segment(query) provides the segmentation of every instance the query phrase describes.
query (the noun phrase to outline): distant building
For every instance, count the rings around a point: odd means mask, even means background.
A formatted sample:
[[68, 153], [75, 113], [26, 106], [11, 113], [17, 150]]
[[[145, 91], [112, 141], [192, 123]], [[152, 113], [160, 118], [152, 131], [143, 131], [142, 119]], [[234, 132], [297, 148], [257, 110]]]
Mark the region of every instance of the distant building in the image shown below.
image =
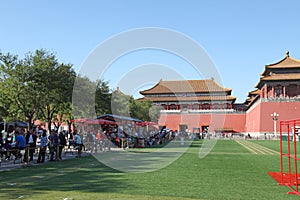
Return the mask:
[[[278, 120], [286, 120], [300, 118], [300, 61], [290, 57], [288, 51], [285, 57], [277, 63], [266, 65], [255, 90], [249, 93], [248, 98], [245, 102], [248, 108], [246, 113], [247, 121], [246, 119], [245, 130], [246, 132], [261, 133], [267, 133], [274, 132], [274, 123], [271, 114], [275, 113], [279, 114]], [[279, 123], [277, 123], [276, 132], [279, 133]]]
[[[158, 124], [162, 126], [165, 125], [171, 129], [183, 131], [187, 129], [192, 132], [192, 130], [226, 133], [234, 132], [249, 133], [256, 135], [274, 132], [274, 121], [271, 114], [275, 112], [279, 114], [278, 119], [281, 120], [300, 118], [300, 61], [290, 57], [288, 51], [286, 57], [280, 61], [274, 64], [266, 65], [264, 71], [261, 75], [259, 82], [254, 90], [250, 92], [245, 102], [239, 104], [235, 103], [236, 97], [231, 95], [231, 89], [220, 86], [213, 78], [208, 80], [197, 80], [161, 81], [151, 88], [140, 92], [144, 96], [141, 100], [151, 100], [154, 104], [162, 107]], [[279, 132], [279, 122], [276, 131]]]

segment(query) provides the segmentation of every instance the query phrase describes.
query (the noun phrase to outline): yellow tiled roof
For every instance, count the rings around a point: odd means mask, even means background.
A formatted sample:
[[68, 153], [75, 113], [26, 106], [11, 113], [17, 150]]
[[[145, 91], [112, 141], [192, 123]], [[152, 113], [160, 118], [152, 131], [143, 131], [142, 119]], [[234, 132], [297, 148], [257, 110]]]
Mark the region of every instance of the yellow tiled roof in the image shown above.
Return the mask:
[[252, 91], [250, 91], [248, 96], [252, 95], [250, 96], [255, 95], [261, 94], [260, 93], [260, 89], [256, 89]]
[[295, 74], [272, 74], [269, 76], [262, 77], [259, 79], [265, 81], [276, 80], [300, 80], [300, 74], [299, 74], [293, 73]]
[[287, 52], [286, 55], [286, 57], [278, 62], [273, 64], [266, 65], [265, 67], [268, 68], [291, 68], [298, 67], [299, 69], [300, 65], [300, 60], [295, 59], [290, 57], [289, 54], [289, 52]]
[[[261, 76], [259, 83], [254, 87], [259, 88], [263, 86], [264, 81], [283, 81], [296, 80], [300, 80], [300, 74], [296, 72], [298, 71], [297, 67], [298, 68], [300, 69], [300, 60], [295, 59], [290, 57], [288, 52], [287, 50], [286, 54], [285, 58], [284, 58], [278, 62], [273, 64], [265, 65], [265, 69], [263, 73], [261, 74], [262, 78]], [[296, 70], [294, 74], [292, 68]], [[276, 70], [276, 69], [280, 69], [281, 70]]]
[[140, 100], [150, 100], [154, 102], [170, 102], [187, 101], [235, 101], [236, 99], [236, 97], [232, 96], [227, 96], [223, 95], [225, 96], [186, 96], [162, 97], [146, 97], [138, 99]]
[[214, 79], [211, 79], [207, 80], [187, 80], [167, 81], [161, 81], [153, 87], [147, 90], [146, 90], [139, 92], [143, 95], [148, 94], [155, 94], [176, 93], [187, 93], [216, 92], [230, 92], [231, 90], [232, 89], [225, 88], [216, 83]]

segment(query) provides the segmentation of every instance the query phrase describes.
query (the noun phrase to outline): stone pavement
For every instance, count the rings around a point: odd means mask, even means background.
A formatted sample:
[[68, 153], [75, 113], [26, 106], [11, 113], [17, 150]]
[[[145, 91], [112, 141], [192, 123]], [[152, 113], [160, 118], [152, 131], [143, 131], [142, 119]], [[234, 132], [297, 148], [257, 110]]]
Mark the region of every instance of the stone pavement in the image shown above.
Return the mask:
[[[5, 160], [3, 157], [0, 161], [0, 172], [14, 169], [19, 168], [23, 166], [29, 166], [40, 165], [44, 163], [38, 163], [37, 162], [37, 153], [35, 153], [34, 156], [33, 161], [28, 162], [30, 163], [25, 163], [22, 161], [23, 157], [22, 158], [15, 161], [15, 163], [14, 164], [14, 159], [9, 160]], [[62, 160], [71, 159], [76, 157], [77, 155], [77, 151], [75, 150], [69, 149], [71, 150], [63, 151], [62, 156]], [[48, 154], [46, 154], [45, 160], [44, 164], [45, 163], [50, 162], [50, 155]], [[89, 155], [89, 152], [84, 152], [83, 150], [82, 155], [83, 156]]]

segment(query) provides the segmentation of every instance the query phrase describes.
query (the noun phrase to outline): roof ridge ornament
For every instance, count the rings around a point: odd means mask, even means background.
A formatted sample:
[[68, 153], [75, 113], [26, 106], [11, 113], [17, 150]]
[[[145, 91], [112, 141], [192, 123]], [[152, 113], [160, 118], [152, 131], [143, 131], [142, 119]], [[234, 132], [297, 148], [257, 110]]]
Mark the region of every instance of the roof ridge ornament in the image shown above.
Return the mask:
[[286, 51], [286, 57], [289, 57], [289, 51]]

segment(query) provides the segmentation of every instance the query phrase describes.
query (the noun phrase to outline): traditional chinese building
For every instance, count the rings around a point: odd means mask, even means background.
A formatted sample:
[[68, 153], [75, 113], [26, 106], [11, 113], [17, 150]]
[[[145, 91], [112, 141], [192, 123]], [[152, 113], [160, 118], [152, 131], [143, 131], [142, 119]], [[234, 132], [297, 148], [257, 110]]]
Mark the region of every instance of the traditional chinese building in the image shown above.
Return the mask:
[[256, 135], [267, 133], [279, 132], [279, 128], [274, 121], [274, 116], [270, 116], [275, 113], [277, 118], [281, 120], [300, 118], [300, 61], [290, 57], [288, 51], [286, 57], [278, 62], [273, 64], [266, 65], [265, 68], [255, 89], [249, 93], [248, 97], [244, 103], [240, 104], [235, 103], [236, 97], [231, 95], [231, 89], [223, 87], [216, 82], [213, 78], [208, 80], [197, 80], [161, 81], [151, 88], [140, 92], [145, 97], [143, 99], [151, 100], [154, 104], [162, 106], [160, 118], [158, 124], [165, 125], [174, 130], [182, 130], [186, 128], [191, 131], [196, 129], [202, 131], [208, 130], [212, 132], [235, 132], [250, 133]]
[[162, 106], [161, 115], [158, 123], [161, 125], [165, 125], [174, 130], [186, 130], [184, 129], [203, 131], [210, 130], [217, 131], [233, 131], [234, 127], [234, 123], [239, 122], [243, 126], [235, 125], [235, 131], [244, 131], [245, 117], [244, 113], [246, 106], [237, 104], [236, 106], [234, 103], [237, 98], [231, 95], [232, 89], [221, 87], [213, 78], [208, 80], [197, 80], [161, 81], [151, 88], [140, 92], [144, 97], [143, 99], [151, 100], [154, 104]]
[[216, 83], [213, 78], [209, 80], [192, 80], [170, 81], [165, 81], [161, 80], [160, 82], [150, 89], [139, 92], [146, 97], [144, 98], [150, 100], [155, 104], [158, 104], [162, 106], [164, 110], [182, 111], [193, 110], [203, 110], [232, 109], [234, 103], [236, 99], [236, 97], [231, 96], [231, 89], [221, 87], [220, 85]]
[[285, 58], [273, 64], [266, 65], [255, 90], [249, 93], [248, 98], [245, 103], [248, 107], [246, 114], [246, 118], [245, 131], [259, 134], [262, 133], [279, 132], [279, 123], [274, 123], [274, 113], [279, 116], [275, 117], [279, 120], [286, 120], [300, 118], [300, 61], [290, 57], [287, 51]]

